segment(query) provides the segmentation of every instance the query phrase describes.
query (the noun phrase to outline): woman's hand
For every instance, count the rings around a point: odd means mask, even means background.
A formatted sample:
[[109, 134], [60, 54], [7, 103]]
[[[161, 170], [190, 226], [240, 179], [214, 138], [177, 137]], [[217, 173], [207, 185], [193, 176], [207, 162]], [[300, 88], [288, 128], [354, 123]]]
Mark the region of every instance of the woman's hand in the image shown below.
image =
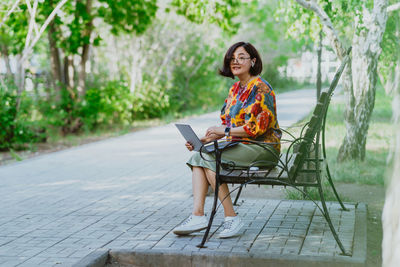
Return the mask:
[[185, 146], [186, 146], [189, 151], [191, 151], [195, 148], [194, 147], [190, 142], [186, 142]]
[[224, 126], [213, 126], [207, 129], [205, 137], [218, 137], [213, 139], [211, 140], [215, 140], [223, 137], [225, 133], [224, 132], [226, 127]]
[[200, 139], [203, 144], [208, 143], [215, 140], [220, 139], [220, 136], [213, 134], [208, 135], [210, 136], [205, 136], [201, 138]]

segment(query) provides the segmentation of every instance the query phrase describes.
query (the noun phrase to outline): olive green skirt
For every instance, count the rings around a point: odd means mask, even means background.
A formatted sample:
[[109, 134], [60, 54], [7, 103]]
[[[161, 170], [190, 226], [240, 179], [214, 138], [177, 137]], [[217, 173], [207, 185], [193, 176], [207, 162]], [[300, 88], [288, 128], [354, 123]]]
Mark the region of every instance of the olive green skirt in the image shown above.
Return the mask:
[[[239, 167], [245, 168], [254, 163], [252, 166], [272, 167], [276, 165], [279, 158], [279, 154], [273, 146], [269, 146], [270, 149], [264, 149], [263, 147], [253, 144], [247, 144], [239, 143], [232, 147], [227, 149], [222, 153], [221, 160], [223, 166], [226, 165], [228, 166], [234, 164], [235, 167]], [[187, 164], [191, 169], [194, 167], [200, 167], [207, 168], [215, 172], [216, 170], [216, 165], [214, 153], [208, 153], [202, 152], [200, 156], [200, 152], [195, 152], [187, 162]]]

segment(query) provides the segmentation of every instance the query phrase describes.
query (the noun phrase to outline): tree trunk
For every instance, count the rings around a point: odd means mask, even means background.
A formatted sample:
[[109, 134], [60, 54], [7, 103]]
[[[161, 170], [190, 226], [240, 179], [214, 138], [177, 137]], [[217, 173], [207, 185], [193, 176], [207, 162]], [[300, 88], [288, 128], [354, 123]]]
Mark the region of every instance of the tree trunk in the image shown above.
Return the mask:
[[[396, 87], [392, 88], [395, 93], [392, 106], [393, 110], [393, 119], [396, 131], [395, 133], [394, 146], [395, 147], [392, 158], [393, 160], [393, 168], [391, 172], [391, 179], [387, 186], [386, 197], [382, 217], [383, 234], [382, 249], [383, 267], [393, 267], [398, 266], [400, 259], [400, 208], [399, 210], [400, 202], [400, 128], [400, 85], [398, 82]], [[400, 77], [400, 68], [397, 64], [397, 77]], [[400, 59], [397, 63], [400, 64]]]
[[318, 58], [317, 71], [317, 79], [316, 83], [317, 91], [317, 100], [318, 100], [321, 93], [322, 78], [321, 77], [321, 63], [322, 45], [322, 29], [319, 34], [319, 41], [317, 53]]
[[146, 58], [144, 54], [139, 52], [143, 50], [142, 49], [143, 38], [136, 35], [130, 45], [132, 61], [131, 59], [130, 85], [130, 91], [133, 95], [137, 89], [137, 85], [140, 85], [142, 82], [142, 68], [143, 68], [146, 61]]
[[[364, 4], [362, 21], [356, 20], [356, 26], [353, 37], [353, 54], [351, 64], [347, 66], [342, 77], [342, 82], [346, 98], [346, 112], [345, 117], [346, 131], [346, 135], [340, 148], [337, 160], [342, 161], [348, 159], [364, 159], [365, 155], [366, 140], [370, 119], [374, 105], [375, 97], [375, 89], [377, 78], [377, 63], [381, 50], [380, 45], [386, 25], [387, 15], [387, 4], [388, 0], [374, 0], [374, 5], [372, 14]], [[345, 52], [344, 44], [340, 39], [327, 13], [314, 1], [300, 0], [296, 0], [299, 4], [308, 9], [313, 11], [320, 19], [323, 25], [323, 29], [339, 59], [343, 59]]]
[[69, 55], [64, 57], [64, 76], [65, 80], [64, 82], [69, 93], [72, 99], [74, 99], [76, 98], [75, 93], [73, 90], [73, 89], [75, 85], [74, 80], [74, 76], [75, 70], [73, 62], [73, 56]]
[[[391, 171], [391, 176], [387, 188], [385, 202], [382, 217], [383, 234], [382, 249], [382, 267], [392, 267], [397, 266], [400, 261], [400, 254], [398, 253], [400, 250], [400, 211], [398, 207], [400, 206], [400, 128], [400, 53], [395, 64], [392, 86], [391, 90], [394, 94], [392, 106], [393, 114], [393, 121], [396, 130], [393, 144], [394, 148], [389, 156], [389, 161], [392, 159], [393, 164], [393, 168]], [[400, 23], [396, 22], [396, 36], [399, 37], [400, 27]]]
[[86, 24], [85, 32], [84, 32], [82, 37], [86, 37], [89, 41], [89, 43], [85, 43], [82, 49], [81, 59], [80, 66], [78, 81], [78, 87], [77, 87], [79, 95], [84, 95], [85, 93], [86, 71], [87, 73], [86, 64], [87, 62], [89, 57], [90, 43], [91, 35], [93, 28], [93, 19], [91, 15], [92, 1], [93, 0], [87, 0], [86, 5], [86, 11], [88, 15], [90, 18], [88, 22]]
[[18, 114], [21, 103], [21, 95], [22, 93], [25, 89], [25, 65], [21, 55], [19, 55], [17, 59], [17, 64], [15, 77], [15, 83], [18, 89], [17, 91], [16, 106], [16, 111]]
[[364, 160], [365, 157], [366, 143], [370, 119], [374, 107], [377, 77], [377, 65], [379, 56], [381, 52], [380, 44], [385, 30], [387, 15], [386, 8], [387, 4], [387, 0], [375, 0], [372, 14], [365, 8], [362, 22], [356, 20], [356, 29], [353, 38], [352, 47], [352, 88], [345, 89], [347, 93], [345, 119], [346, 131], [346, 135], [339, 150], [338, 160], [343, 161], [349, 159], [355, 159]]
[[50, 52], [51, 64], [51, 69], [54, 81], [55, 81], [53, 84], [59, 93], [61, 83], [63, 85], [65, 80], [62, 77], [61, 65], [60, 54], [56, 44], [56, 42], [54, 38], [55, 28], [54, 22], [51, 22], [49, 26], [48, 36]]
[[1, 45], [1, 52], [2, 52], [6, 67], [7, 75], [9, 77], [13, 76], [12, 75], [12, 72], [10, 62], [8, 50], [6, 45]]
[[86, 64], [88, 60], [89, 56], [90, 45], [89, 44], [85, 44], [83, 47], [81, 58], [79, 75], [78, 80], [78, 87], [77, 87], [79, 95], [81, 95], [81, 96], [85, 94], [86, 74], [87, 71]]
[[[387, 95], [390, 95], [395, 92], [392, 90], [397, 90], [394, 88], [398, 88], [400, 81], [400, 71], [398, 70], [400, 61], [400, 47], [398, 46], [392, 49], [395, 49], [395, 56], [397, 52], [397, 60], [393, 61], [390, 65], [390, 73], [386, 79], [386, 82], [385, 80], [382, 74], [380, 76], [381, 83], [384, 84], [385, 91]], [[398, 19], [396, 22], [395, 37], [397, 42], [400, 43], [400, 23]], [[379, 69], [378, 72], [379, 74]]]

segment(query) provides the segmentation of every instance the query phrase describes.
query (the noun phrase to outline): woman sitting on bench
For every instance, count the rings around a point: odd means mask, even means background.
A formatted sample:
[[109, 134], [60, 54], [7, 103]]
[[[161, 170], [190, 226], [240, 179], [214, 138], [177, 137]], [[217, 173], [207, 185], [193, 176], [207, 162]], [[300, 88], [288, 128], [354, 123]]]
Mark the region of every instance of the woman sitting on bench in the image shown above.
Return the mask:
[[[222, 76], [240, 79], [229, 89], [229, 94], [221, 111], [222, 125], [208, 128], [205, 135], [201, 140], [204, 144], [225, 137], [229, 140], [250, 140], [271, 143], [271, 150], [267, 150], [255, 144], [238, 143], [237, 145], [227, 149], [222, 155], [222, 163], [234, 162], [236, 166], [247, 166], [253, 162], [259, 161], [270, 162], [271, 166], [277, 163], [279, 157], [281, 132], [277, 120], [275, 94], [268, 82], [258, 76], [262, 70], [262, 62], [258, 52], [251, 43], [239, 42], [231, 46], [225, 54], [223, 68], [219, 71]], [[172, 231], [178, 235], [185, 235], [203, 230], [207, 228], [208, 221], [204, 213], [205, 198], [210, 184], [215, 190], [215, 175], [216, 167], [213, 153], [202, 153], [203, 159], [198, 151], [186, 163], [192, 170], [192, 183], [194, 204], [192, 214], [180, 225]], [[219, 238], [229, 238], [239, 234], [244, 224], [234, 211], [232, 201], [229, 195], [229, 190], [227, 184], [221, 184], [218, 196], [223, 205], [225, 218], [224, 230], [219, 233]], [[192, 151], [193, 147], [190, 143], [186, 143], [187, 150]]]

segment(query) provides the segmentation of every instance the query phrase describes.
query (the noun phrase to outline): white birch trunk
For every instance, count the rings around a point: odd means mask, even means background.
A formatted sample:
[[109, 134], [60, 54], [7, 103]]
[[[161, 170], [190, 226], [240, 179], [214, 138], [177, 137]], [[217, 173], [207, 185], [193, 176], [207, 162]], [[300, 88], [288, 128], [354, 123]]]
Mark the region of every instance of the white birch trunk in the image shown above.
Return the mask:
[[375, 0], [372, 12], [364, 7], [362, 19], [362, 22], [356, 20], [356, 27], [352, 44], [352, 91], [347, 91], [345, 120], [346, 130], [346, 135], [339, 150], [338, 159], [343, 161], [349, 158], [363, 160], [365, 157], [366, 143], [369, 125], [370, 120], [374, 106], [376, 89], [378, 59], [381, 52], [380, 44], [385, 30], [387, 18], [387, 0]]
[[142, 68], [141, 64], [142, 58], [144, 55], [141, 50], [141, 45], [142, 41], [140, 37], [134, 37], [134, 39], [132, 43], [130, 51], [131, 51], [132, 60], [131, 64], [130, 81], [130, 91], [133, 95], [135, 93], [138, 84], [141, 84], [142, 80]]
[[[397, 267], [400, 262], [400, 183], [400, 85], [398, 82], [396, 87], [394, 89], [395, 94], [392, 105], [393, 111], [393, 119], [396, 131], [395, 134], [393, 157], [393, 167], [387, 189], [384, 207], [382, 215], [383, 236], [382, 251], [383, 267]], [[397, 69], [397, 77], [400, 77], [400, 68], [398, 64]]]
[[[392, 76], [389, 78], [391, 87], [390, 91], [394, 92], [394, 96], [392, 104], [393, 116], [393, 121], [396, 130], [392, 153], [390, 153], [389, 158], [393, 163], [393, 168], [390, 175], [387, 189], [384, 207], [382, 215], [383, 236], [382, 247], [382, 267], [397, 267], [400, 261], [400, 199], [400, 55], [398, 55], [397, 60], [394, 65]], [[387, 7], [393, 11], [400, 8], [400, 3]], [[396, 28], [396, 34], [398, 37], [400, 25], [398, 22]]]
[[[389, 68], [390, 72], [387, 78], [385, 79], [381, 73], [379, 73], [379, 68], [378, 71], [379, 77], [381, 81], [382, 84], [384, 84], [385, 91], [387, 95], [391, 95], [395, 92], [392, 91], [397, 89], [394, 88], [398, 88], [400, 81], [400, 69], [399, 71], [400, 65], [399, 67], [400, 61], [400, 46], [398, 46], [394, 52], [397, 53], [397, 61], [395, 58], [394, 61], [390, 63]], [[398, 21], [396, 22], [395, 37], [396, 37], [398, 42], [400, 42], [400, 22]], [[400, 3], [398, 3], [387, 8], [389, 14], [389, 10], [395, 11], [397, 9], [393, 9], [397, 6], [400, 10]]]
[[[377, 78], [377, 64], [379, 56], [381, 52], [380, 44], [385, 30], [387, 17], [387, 0], [374, 0], [374, 7], [371, 13], [365, 6], [364, 9], [362, 22], [356, 20], [356, 27], [352, 43], [352, 62], [347, 66], [342, 78], [342, 82], [346, 98], [346, 113], [345, 118], [346, 130], [346, 134], [338, 154], [338, 160], [344, 160], [349, 158], [356, 159], [364, 159], [365, 155], [365, 148], [368, 129], [370, 119], [374, 105], [375, 97], [375, 89]], [[343, 59], [345, 51], [344, 45], [340, 40], [336, 31], [329, 17], [323, 9], [313, 0], [295, 0], [302, 6], [313, 11], [320, 18], [323, 25], [323, 29], [331, 43], [332, 47], [335, 51], [339, 59]]]
[[160, 66], [159, 66], [157, 74], [155, 79], [154, 82], [156, 84], [164, 72], [165, 72], [166, 75], [168, 80], [170, 80], [172, 75], [172, 71], [173, 69], [169, 64], [170, 62], [173, 58], [173, 56], [178, 47], [180, 42], [183, 40], [184, 36], [185, 35], [181, 35], [176, 37], [168, 52], [164, 57], [163, 59], [164, 59]]
[[11, 67], [9, 54], [7, 46], [3, 45], [1, 45], [1, 53], [3, 57], [5, 64], [8, 78], [12, 76], [12, 71]]

